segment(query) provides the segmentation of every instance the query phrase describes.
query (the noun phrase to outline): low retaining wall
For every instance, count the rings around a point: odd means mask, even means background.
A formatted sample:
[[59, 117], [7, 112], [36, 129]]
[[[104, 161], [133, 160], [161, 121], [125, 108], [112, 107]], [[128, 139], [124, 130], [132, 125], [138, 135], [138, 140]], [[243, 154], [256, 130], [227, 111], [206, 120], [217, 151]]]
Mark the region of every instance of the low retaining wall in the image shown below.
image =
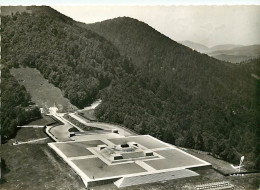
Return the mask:
[[121, 178], [114, 178], [112, 179], [108, 179], [104, 180], [94, 181], [88, 182], [88, 187], [92, 187], [97, 186], [108, 184], [112, 184], [116, 181], [120, 179]]

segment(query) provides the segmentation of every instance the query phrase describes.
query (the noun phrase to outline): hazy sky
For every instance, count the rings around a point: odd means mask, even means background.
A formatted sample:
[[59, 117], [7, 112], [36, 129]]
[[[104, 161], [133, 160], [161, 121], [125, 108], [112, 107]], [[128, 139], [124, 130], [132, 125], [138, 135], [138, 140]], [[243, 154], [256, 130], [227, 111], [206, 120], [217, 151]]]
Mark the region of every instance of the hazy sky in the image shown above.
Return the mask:
[[122, 16], [127, 16], [135, 18], [148, 24], [160, 32], [177, 41], [188, 40], [210, 46], [222, 44], [238, 44], [245, 45], [260, 44], [260, 6], [66, 6], [53, 6], [53, 8], [75, 20], [87, 23], [91, 23]]
[[258, 0], [72, 0], [20, 0], [1, 0], [1, 5], [5, 6], [6, 5], [47, 5], [54, 6], [73, 5], [224, 5], [260, 5], [260, 1]]

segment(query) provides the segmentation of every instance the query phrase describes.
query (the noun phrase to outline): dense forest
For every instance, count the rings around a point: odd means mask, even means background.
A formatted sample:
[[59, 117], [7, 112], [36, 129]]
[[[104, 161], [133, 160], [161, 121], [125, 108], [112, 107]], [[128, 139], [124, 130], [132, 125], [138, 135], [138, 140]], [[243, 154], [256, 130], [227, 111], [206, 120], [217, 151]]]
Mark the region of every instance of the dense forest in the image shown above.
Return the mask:
[[101, 35], [114, 44], [118, 48], [120, 53], [132, 61], [138, 73], [133, 77], [125, 78], [114, 85], [114, 89], [104, 93], [102, 103], [98, 108], [97, 113], [98, 117], [106, 121], [119, 122], [142, 133], [149, 133], [166, 141], [182, 146], [208, 151], [221, 158], [233, 162], [238, 162], [240, 156], [245, 154], [249, 165], [259, 164], [259, 157], [260, 149], [259, 145], [260, 123], [259, 101], [260, 93], [260, 82], [251, 76], [252, 72], [260, 77], [259, 68], [259, 59], [245, 65], [239, 66], [219, 61], [204, 54], [199, 53], [176, 42], [161, 34], [146, 24], [134, 19], [126, 17], [122, 17], [88, 25], [79, 24]]
[[[10, 67], [19, 67], [19, 65], [37, 68], [48, 80], [56, 86], [62, 89], [66, 97], [70, 99], [71, 103], [80, 108], [82, 108], [92, 102], [100, 90], [108, 86], [112, 79], [124, 74], [124, 68], [131, 71], [131, 65], [127, 59], [121, 58], [119, 53], [115, 47], [103, 38], [89, 30], [79, 27], [63, 18], [61, 19], [54, 14], [49, 15], [39, 13], [38, 9], [33, 9], [32, 15], [27, 13], [18, 13], [11, 16], [4, 16], [2, 19], [2, 57], [4, 64]], [[35, 10], [37, 14], [33, 14]]]
[[38, 108], [34, 106], [30, 96], [26, 91], [25, 87], [20, 85], [16, 79], [11, 75], [8, 69], [4, 68], [1, 73], [2, 73], [1, 78], [2, 80], [0, 85], [1, 91], [1, 108], [0, 112], [1, 118], [1, 127], [0, 134], [2, 138], [2, 144], [8, 139], [14, 137], [18, 129], [17, 126], [22, 125], [34, 119], [40, 118], [41, 114]]
[[255, 60], [251, 67], [241, 66], [225, 63], [192, 50], [176, 42], [161, 34], [146, 24], [130, 18], [119, 18], [90, 25], [75, 22], [49, 8], [37, 8], [31, 7], [32, 13], [19, 13], [2, 17], [2, 63], [9, 68], [22, 66], [35, 67], [52, 83], [61, 89], [74, 105], [81, 108], [87, 105], [97, 98], [102, 98], [102, 103], [95, 112], [99, 120], [120, 123], [142, 134], [150, 134], [165, 141], [181, 146], [209, 151], [223, 159], [237, 163], [241, 155], [246, 155], [247, 167], [259, 167], [260, 155], [259, 123], [260, 105], [259, 98], [260, 82], [249, 73], [255, 68], [259, 68], [259, 60]]

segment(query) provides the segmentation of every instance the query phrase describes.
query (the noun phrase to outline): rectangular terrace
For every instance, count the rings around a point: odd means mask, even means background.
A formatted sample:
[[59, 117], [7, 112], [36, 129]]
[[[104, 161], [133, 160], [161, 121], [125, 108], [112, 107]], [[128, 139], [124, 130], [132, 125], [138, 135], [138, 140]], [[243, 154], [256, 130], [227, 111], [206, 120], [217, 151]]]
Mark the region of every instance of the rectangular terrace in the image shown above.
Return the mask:
[[[111, 138], [111, 135], [107, 134], [107, 140], [105, 134], [103, 135], [87, 135], [92, 136], [91, 140], [78, 141], [72, 142], [63, 142], [49, 143], [49, 146], [55, 150], [81, 177], [83, 180], [88, 182], [104, 180], [124, 178], [129, 177], [159, 174], [163, 172], [176, 171], [176, 172], [195, 167], [209, 166], [210, 164], [183, 151], [169, 144], [163, 142], [149, 135]], [[118, 159], [113, 161], [113, 157]], [[97, 139], [93, 140], [94, 136]]]

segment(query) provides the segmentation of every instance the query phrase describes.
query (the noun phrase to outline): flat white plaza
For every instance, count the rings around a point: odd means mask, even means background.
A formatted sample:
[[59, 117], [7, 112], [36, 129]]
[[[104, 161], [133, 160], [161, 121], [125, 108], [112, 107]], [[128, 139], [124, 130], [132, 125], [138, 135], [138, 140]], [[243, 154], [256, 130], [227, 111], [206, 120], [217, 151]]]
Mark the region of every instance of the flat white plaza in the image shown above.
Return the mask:
[[189, 169], [210, 166], [210, 164], [175, 147], [175, 146], [165, 143], [149, 135], [126, 136], [126, 137], [120, 134], [111, 133], [109, 134], [94, 134], [82, 136], [82, 138], [77, 138], [77, 141], [59, 142], [49, 143], [49, 146], [60, 156], [78, 173], [86, 185], [95, 184], [113, 183], [118, 187], [122, 187], [168, 180], [195, 176], [199, 174]]

